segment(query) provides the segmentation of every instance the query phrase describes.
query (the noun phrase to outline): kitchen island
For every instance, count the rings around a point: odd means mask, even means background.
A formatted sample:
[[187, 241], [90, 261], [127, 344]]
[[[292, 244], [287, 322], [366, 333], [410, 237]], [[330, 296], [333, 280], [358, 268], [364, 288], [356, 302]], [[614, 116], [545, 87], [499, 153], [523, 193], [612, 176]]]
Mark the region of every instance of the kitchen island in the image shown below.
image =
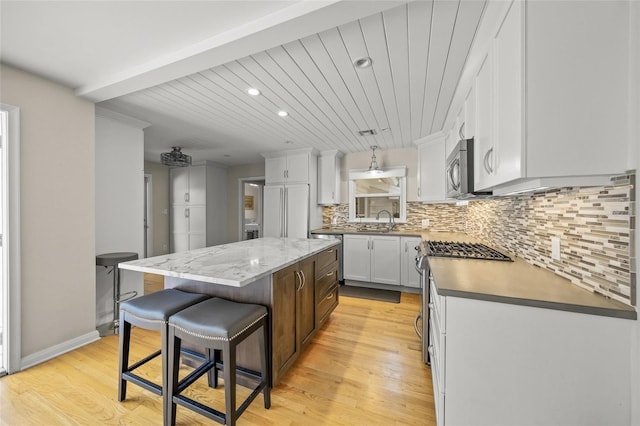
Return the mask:
[[[337, 246], [340, 242], [333, 240], [278, 238], [261, 238], [121, 263], [120, 268], [135, 271], [163, 275], [165, 279], [165, 288], [172, 288], [219, 297], [238, 302], [254, 303], [266, 306], [269, 312], [270, 332], [270, 360], [273, 386], [277, 383], [338, 304], [338, 288], [337, 273], [338, 265]], [[238, 365], [254, 370], [258, 370], [259, 362], [254, 346], [258, 336], [252, 336], [238, 348]]]

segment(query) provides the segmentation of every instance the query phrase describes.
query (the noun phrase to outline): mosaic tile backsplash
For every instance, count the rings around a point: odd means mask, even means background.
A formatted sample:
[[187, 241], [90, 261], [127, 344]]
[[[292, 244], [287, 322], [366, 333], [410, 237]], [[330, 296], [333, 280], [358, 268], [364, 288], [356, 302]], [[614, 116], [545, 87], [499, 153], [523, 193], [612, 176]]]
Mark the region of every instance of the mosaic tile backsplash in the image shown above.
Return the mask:
[[[438, 231], [464, 232], [479, 238], [498, 248], [523, 259], [532, 264], [549, 270], [584, 288], [630, 305], [636, 305], [635, 236], [635, 174], [617, 178], [610, 187], [564, 188], [529, 195], [469, 201], [468, 205], [407, 203], [407, 223], [397, 225], [396, 230], [421, 230], [422, 219], [429, 219], [429, 230]], [[355, 225], [348, 223], [348, 203], [324, 208], [323, 225], [330, 226], [333, 217], [338, 227], [351, 228]], [[551, 237], [560, 239], [561, 253], [559, 261], [551, 258]]]

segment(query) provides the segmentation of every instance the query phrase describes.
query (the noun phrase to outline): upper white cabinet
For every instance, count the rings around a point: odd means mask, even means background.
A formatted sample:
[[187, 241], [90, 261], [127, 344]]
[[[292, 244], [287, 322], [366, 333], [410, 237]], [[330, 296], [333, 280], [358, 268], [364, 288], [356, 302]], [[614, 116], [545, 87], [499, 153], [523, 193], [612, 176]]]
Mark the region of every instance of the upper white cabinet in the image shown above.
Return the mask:
[[442, 133], [438, 133], [416, 141], [418, 148], [417, 197], [419, 201], [428, 202], [434, 202], [446, 200], [445, 170], [445, 162], [446, 158], [445, 151], [445, 137]]
[[494, 188], [494, 193], [506, 193], [510, 189], [527, 189], [527, 184], [544, 186], [545, 179], [561, 177], [579, 177], [617, 174], [627, 169], [627, 136], [628, 52], [629, 25], [628, 9], [614, 2], [580, 2], [580, 13], [576, 13], [576, 2], [556, 2], [516, 1], [511, 4], [489, 43], [474, 82], [475, 102], [475, 190]]
[[336, 150], [322, 151], [318, 158], [318, 204], [327, 205], [339, 204], [341, 195], [340, 191], [341, 183], [341, 161], [342, 153]]
[[227, 198], [225, 169], [211, 164], [199, 165], [201, 166], [181, 167], [170, 169], [170, 193], [171, 207], [170, 226], [171, 236], [170, 241], [172, 253], [225, 243], [226, 239], [226, 204], [219, 201]]
[[464, 103], [464, 135], [466, 139], [475, 138], [475, 127], [476, 121], [475, 117], [476, 109], [476, 101], [475, 88], [472, 86], [468, 93]]
[[275, 154], [263, 154], [265, 157], [265, 180], [267, 185], [272, 184], [297, 183], [310, 183], [310, 171], [316, 167], [311, 167], [311, 161], [316, 161], [316, 156], [312, 154], [311, 150], [294, 150]]

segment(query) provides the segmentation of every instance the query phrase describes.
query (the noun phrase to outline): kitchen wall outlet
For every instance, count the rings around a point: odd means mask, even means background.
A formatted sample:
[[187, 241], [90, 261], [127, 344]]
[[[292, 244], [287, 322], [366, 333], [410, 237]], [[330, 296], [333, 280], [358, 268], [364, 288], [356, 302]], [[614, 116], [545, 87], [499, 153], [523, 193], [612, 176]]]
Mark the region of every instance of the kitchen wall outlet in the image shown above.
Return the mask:
[[555, 237], [551, 237], [551, 254], [552, 260], [556, 260], [559, 261], [560, 259], [560, 242], [559, 238]]
[[422, 225], [421, 223], [422, 229], [426, 229], [428, 228], [430, 224], [430, 220], [428, 219], [422, 219]]

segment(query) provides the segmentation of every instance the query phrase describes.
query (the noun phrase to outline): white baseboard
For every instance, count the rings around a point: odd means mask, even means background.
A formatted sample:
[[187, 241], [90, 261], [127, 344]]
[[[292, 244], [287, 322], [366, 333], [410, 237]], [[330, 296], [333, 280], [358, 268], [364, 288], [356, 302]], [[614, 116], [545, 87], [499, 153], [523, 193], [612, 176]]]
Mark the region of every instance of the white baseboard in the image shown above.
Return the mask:
[[99, 331], [95, 330], [86, 334], [50, 347], [25, 357], [21, 359], [19, 370], [23, 370], [41, 363], [78, 348], [101, 339], [98, 332]]

